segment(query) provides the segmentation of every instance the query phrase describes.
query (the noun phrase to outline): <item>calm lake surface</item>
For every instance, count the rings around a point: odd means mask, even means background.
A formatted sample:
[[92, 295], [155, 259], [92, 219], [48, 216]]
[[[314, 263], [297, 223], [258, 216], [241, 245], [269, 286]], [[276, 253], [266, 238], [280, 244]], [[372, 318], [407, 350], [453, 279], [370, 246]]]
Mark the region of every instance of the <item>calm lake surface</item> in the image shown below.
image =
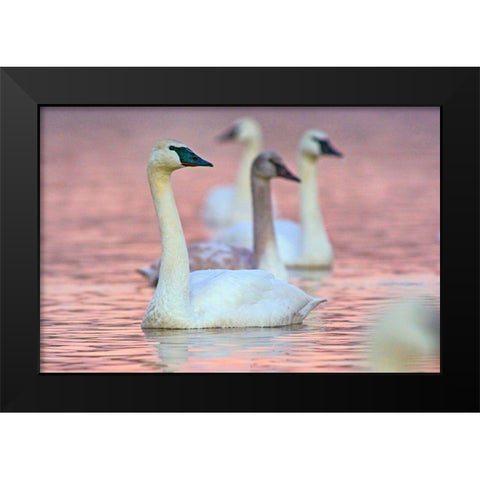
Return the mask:
[[[400, 303], [407, 297], [422, 296], [432, 308], [439, 309], [439, 220], [440, 162], [439, 109], [433, 108], [73, 108], [42, 107], [41, 115], [41, 372], [368, 372], [371, 344], [368, 331], [378, 315], [389, 303]], [[142, 331], [140, 324], [153, 290], [135, 269], [148, 264], [161, 253], [160, 236], [146, 175], [146, 163], [152, 147], [161, 138], [175, 138], [184, 142], [202, 157], [214, 163], [215, 169], [186, 169], [173, 173], [173, 184], [187, 242], [208, 239], [211, 234], [198, 215], [207, 190], [218, 184], [231, 183], [236, 176], [241, 147], [237, 143], [219, 144], [214, 139], [236, 119], [247, 115], [256, 118], [264, 129], [265, 147], [279, 152], [293, 172], [298, 172], [296, 147], [302, 133], [310, 127], [328, 131], [333, 145], [344, 154], [344, 159], [321, 158], [318, 176], [322, 211], [336, 257], [332, 272], [295, 272], [291, 282], [313, 295], [330, 299], [313, 311], [301, 325], [283, 328]], [[271, 183], [281, 217], [298, 220], [298, 185], [278, 179]], [[439, 372], [439, 356], [431, 356], [412, 363], [411, 371]]]

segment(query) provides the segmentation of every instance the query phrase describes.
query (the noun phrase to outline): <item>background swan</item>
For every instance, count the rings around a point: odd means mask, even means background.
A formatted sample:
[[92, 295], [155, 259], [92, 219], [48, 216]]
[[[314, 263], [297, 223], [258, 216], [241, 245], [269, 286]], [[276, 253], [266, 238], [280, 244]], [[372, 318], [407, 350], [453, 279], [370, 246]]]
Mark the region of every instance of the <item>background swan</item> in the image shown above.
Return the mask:
[[180, 142], [172, 140], [160, 141], [153, 149], [147, 167], [148, 178], [162, 237], [163, 252], [158, 283], [154, 294], [147, 308], [142, 324], [142, 328], [201, 328], [224, 327], [270, 327], [297, 323], [301, 323], [307, 314], [325, 299], [311, 297], [298, 288], [275, 278], [272, 274], [259, 270], [201, 270], [190, 273], [187, 248], [171, 185], [171, 174], [177, 169], [188, 166], [213, 166], [208, 162], [202, 159]]
[[262, 133], [260, 125], [253, 118], [243, 118], [236, 121], [228, 131], [219, 137], [220, 141], [237, 140], [242, 144], [243, 148], [242, 156], [235, 185], [222, 185], [212, 188], [207, 195], [202, 211], [202, 217], [207, 226], [213, 229], [220, 229], [239, 222], [252, 221], [252, 207], [250, 183], [250, 171], [253, 161], [259, 153], [262, 147]]
[[[229, 269], [251, 269], [256, 268], [254, 258], [253, 251], [249, 249], [240, 247], [235, 247], [227, 244], [215, 242], [196, 242], [187, 246], [190, 271], [214, 269], [220, 268]], [[156, 286], [158, 281], [159, 271], [161, 263], [161, 257], [159, 257], [149, 266], [136, 270], [146, 277], [151, 286]]]
[[371, 329], [372, 346], [370, 360], [370, 370], [377, 372], [400, 372], [411, 371], [414, 364], [425, 357], [438, 354], [440, 349], [440, 328], [438, 312], [427, 306], [424, 298], [400, 298], [400, 303], [391, 305], [382, 314], [378, 314], [376, 320]]
[[[188, 250], [190, 271], [219, 268], [226, 269], [251, 269], [258, 268], [270, 272], [280, 280], [288, 281], [288, 273], [279, 255], [274, 233], [271, 201], [270, 182], [272, 178], [279, 177], [295, 181], [300, 181], [298, 177], [294, 176], [287, 168], [280, 157], [273, 151], [263, 151], [253, 162], [251, 170], [251, 184], [253, 201], [254, 221], [254, 251], [248, 249], [215, 242], [198, 242], [188, 245]], [[161, 257], [148, 267], [137, 270], [144, 275], [152, 286], [157, 285]]]
[[[343, 156], [330, 144], [328, 134], [318, 130], [308, 130], [302, 137], [298, 147], [300, 186], [300, 224], [287, 219], [275, 220], [274, 227], [281, 259], [289, 267], [304, 269], [309, 268], [313, 269], [330, 267], [333, 261], [333, 251], [324, 224], [319, 201], [317, 178], [317, 160], [323, 155]], [[253, 241], [253, 233], [252, 224], [244, 222], [219, 231], [214, 240], [241, 247], [249, 247]]]

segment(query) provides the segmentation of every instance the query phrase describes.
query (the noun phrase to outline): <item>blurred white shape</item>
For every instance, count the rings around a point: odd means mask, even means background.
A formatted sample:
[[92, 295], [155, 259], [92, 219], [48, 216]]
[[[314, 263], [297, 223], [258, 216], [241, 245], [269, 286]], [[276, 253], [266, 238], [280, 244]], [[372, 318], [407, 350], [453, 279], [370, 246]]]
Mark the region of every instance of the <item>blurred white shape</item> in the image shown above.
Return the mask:
[[439, 320], [439, 313], [430, 307], [426, 305], [426, 299], [418, 298], [403, 298], [397, 303], [390, 305], [384, 313], [378, 316], [371, 330], [372, 338], [372, 348], [370, 362], [370, 369], [375, 372], [402, 372], [415, 371], [414, 365], [423, 358], [439, 354], [440, 347], [439, 332], [440, 327]]

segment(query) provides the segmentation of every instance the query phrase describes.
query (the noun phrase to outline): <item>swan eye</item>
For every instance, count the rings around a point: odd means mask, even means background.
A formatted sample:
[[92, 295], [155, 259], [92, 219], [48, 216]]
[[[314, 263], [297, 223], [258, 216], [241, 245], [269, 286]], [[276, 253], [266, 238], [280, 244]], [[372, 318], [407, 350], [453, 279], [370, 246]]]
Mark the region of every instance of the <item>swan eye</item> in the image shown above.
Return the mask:
[[317, 143], [318, 142], [320, 149], [320, 153], [325, 153], [328, 148], [327, 146], [328, 144], [324, 140], [316, 139]]
[[278, 174], [284, 170], [284, 168], [283, 164], [279, 162], [275, 159], [273, 158], [269, 158], [269, 162], [274, 166], [277, 173]]

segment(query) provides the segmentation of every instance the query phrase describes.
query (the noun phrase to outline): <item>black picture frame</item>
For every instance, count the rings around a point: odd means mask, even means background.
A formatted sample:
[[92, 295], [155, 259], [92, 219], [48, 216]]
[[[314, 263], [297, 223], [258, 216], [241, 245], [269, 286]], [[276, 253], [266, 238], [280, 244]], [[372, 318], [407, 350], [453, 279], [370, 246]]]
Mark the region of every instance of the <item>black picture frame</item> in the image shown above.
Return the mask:
[[[1, 410], [6, 411], [217, 411], [479, 411], [479, 314], [478, 290], [479, 214], [479, 68], [206, 68], [1, 68]], [[41, 105], [100, 106], [186, 105], [193, 106], [441, 106], [441, 374], [346, 374], [201, 373], [191, 374], [39, 374], [40, 271], [39, 266], [40, 222], [39, 110]]]

